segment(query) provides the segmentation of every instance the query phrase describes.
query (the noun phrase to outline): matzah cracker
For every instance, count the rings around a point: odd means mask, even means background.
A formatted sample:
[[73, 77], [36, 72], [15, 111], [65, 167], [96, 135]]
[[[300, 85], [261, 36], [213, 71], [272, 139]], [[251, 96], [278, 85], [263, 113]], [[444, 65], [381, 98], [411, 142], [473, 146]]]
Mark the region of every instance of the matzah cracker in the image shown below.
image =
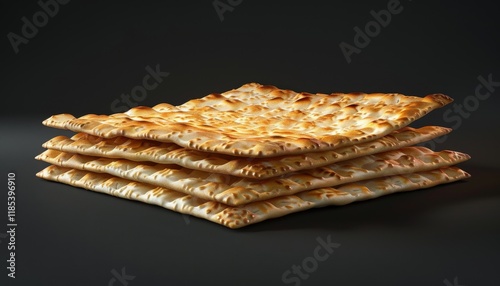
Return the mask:
[[407, 147], [401, 149], [362, 157], [314, 169], [293, 173], [280, 177], [263, 180], [255, 180], [194, 170], [172, 165], [167, 165], [144, 162], [140, 163], [127, 160], [118, 160], [106, 158], [100, 158], [51, 150], [47, 150], [36, 157], [51, 164], [99, 173], [106, 173], [123, 178], [163, 187], [193, 195], [204, 199], [217, 201], [225, 204], [234, 206], [271, 198], [323, 187], [329, 187], [356, 181], [391, 175], [409, 173], [429, 170], [456, 164], [469, 159], [468, 155], [452, 151], [445, 151], [435, 152], [423, 147]]
[[336, 188], [324, 188], [252, 203], [243, 206], [233, 207], [163, 188], [131, 181], [105, 174], [101, 174], [85, 171], [54, 166], [50, 166], [37, 173], [38, 177], [71, 185], [131, 200], [141, 201], [146, 203], [160, 206], [170, 210], [203, 218], [230, 228], [238, 228], [266, 220], [309, 209], [315, 207], [323, 207], [331, 205], [343, 205], [357, 201], [371, 199], [396, 192], [408, 191], [430, 187], [440, 184], [456, 181], [469, 177], [467, 173], [456, 167], [450, 167], [423, 172], [392, 176], [344, 185]]
[[251, 83], [234, 90], [189, 101], [179, 106], [160, 104], [152, 108], [146, 107], [135, 107], [124, 113], [118, 113], [110, 116], [90, 114], [77, 118], [69, 114], [53, 115], [42, 123], [48, 126], [86, 133], [106, 138], [125, 137], [175, 143], [186, 148], [245, 157], [261, 157], [308, 153], [315, 151], [324, 151], [377, 139], [405, 126], [435, 109], [450, 103], [452, 99], [442, 94], [432, 94], [422, 98], [394, 93], [386, 94], [378, 93], [320, 94], [302, 93]]
[[436, 126], [426, 126], [418, 129], [407, 127], [395, 131], [379, 139], [350, 146], [338, 148], [330, 151], [314, 152], [304, 154], [266, 158], [244, 158], [227, 155], [210, 153], [184, 148], [172, 143], [167, 143], [148, 140], [139, 140], [122, 137], [107, 139], [83, 133], [76, 134], [71, 138], [64, 136], [58, 136], [42, 144], [45, 148], [83, 155], [111, 158], [127, 159], [134, 161], [148, 161], [163, 164], [176, 164], [187, 168], [242, 177], [263, 179], [283, 175], [287, 173], [324, 166], [334, 163], [366, 155], [388, 151], [417, 144], [440, 136], [449, 133], [452, 129]]

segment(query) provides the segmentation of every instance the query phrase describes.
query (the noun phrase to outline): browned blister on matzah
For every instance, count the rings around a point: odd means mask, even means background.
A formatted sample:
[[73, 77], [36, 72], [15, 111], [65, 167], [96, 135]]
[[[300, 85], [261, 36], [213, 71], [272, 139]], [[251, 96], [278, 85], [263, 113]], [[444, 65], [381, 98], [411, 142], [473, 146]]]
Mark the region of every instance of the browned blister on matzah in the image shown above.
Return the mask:
[[152, 108], [146, 107], [133, 108], [124, 113], [119, 113], [108, 116], [90, 114], [77, 118], [68, 114], [55, 115], [42, 122], [48, 126], [86, 133], [106, 138], [124, 137], [174, 143], [183, 147], [208, 152], [247, 157], [264, 157], [297, 154], [330, 150], [376, 139], [405, 126], [435, 109], [450, 103], [453, 99], [441, 94], [434, 94], [423, 97], [408, 96], [394, 93], [387, 94], [379, 93], [320, 94], [302, 93], [252, 83], [221, 94], [211, 94], [202, 98], [192, 100], [178, 106], [160, 104]]
[[469, 174], [456, 167], [448, 167], [422, 172], [390, 176], [343, 185], [335, 188], [323, 188], [303, 192], [293, 195], [284, 196], [235, 207], [212, 201], [202, 199], [194, 196], [160, 187], [119, 178], [111, 175], [61, 167], [52, 165], [37, 173], [38, 177], [71, 185], [131, 200], [135, 200], [159, 206], [178, 212], [203, 218], [230, 228], [238, 228], [273, 218], [316, 207], [323, 207], [331, 205], [343, 205], [357, 201], [371, 199], [392, 193], [426, 188], [467, 178]]
[[340, 162], [327, 166], [303, 171], [263, 180], [258, 180], [238, 177], [189, 169], [175, 165], [166, 165], [147, 162], [139, 162], [87, 156], [53, 150], [46, 150], [36, 158], [55, 165], [99, 173], [106, 173], [122, 178], [159, 186], [192, 195], [204, 199], [217, 201], [229, 205], [235, 206], [257, 201], [323, 187], [329, 187], [356, 181], [392, 175], [424, 171], [452, 165], [468, 160], [469, 156], [460, 152], [448, 151], [435, 152], [423, 147], [407, 147], [399, 149]]
[[83, 133], [79, 133], [70, 138], [63, 136], [58, 136], [42, 144], [45, 148], [84, 155], [109, 158], [124, 159], [135, 161], [148, 161], [163, 164], [175, 164], [192, 169], [242, 177], [263, 179], [282, 175], [292, 172], [324, 166], [334, 163], [367, 155], [388, 151], [421, 143], [445, 134], [449, 133], [452, 129], [435, 126], [427, 126], [419, 128], [405, 127], [381, 138], [366, 142], [339, 148], [329, 151], [312, 152], [303, 154], [265, 158], [245, 158], [221, 154], [208, 153], [181, 147], [173, 143], [167, 143], [148, 140], [141, 140], [122, 137], [107, 139]]

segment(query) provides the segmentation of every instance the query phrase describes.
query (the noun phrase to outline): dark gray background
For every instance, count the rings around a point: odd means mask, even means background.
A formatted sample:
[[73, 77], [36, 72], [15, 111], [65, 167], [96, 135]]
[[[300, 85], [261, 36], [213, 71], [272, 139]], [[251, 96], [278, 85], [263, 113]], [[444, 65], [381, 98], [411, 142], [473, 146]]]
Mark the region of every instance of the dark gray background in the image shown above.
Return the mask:
[[[500, 48], [498, 10], [494, 1], [476, 1], [467, 5], [451, 2], [401, 1], [402, 13], [392, 16], [391, 21], [348, 65], [338, 46], [342, 42], [353, 44], [354, 26], [362, 27], [373, 18], [369, 11], [386, 9], [388, 1], [352, 1], [340, 4], [316, 1], [244, 1], [220, 20], [211, 1], [160, 1], [114, 2], [74, 0], [60, 7], [59, 11], [16, 55], [6, 36], [10, 31], [20, 35], [22, 17], [30, 17], [41, 8], [35, 1], [12, 1], [2, 4], [1, 82], [2, 112], [0, 116], [1, 156], [0, 174], [6, 183], [8, 172], [15, 172], [17, 180], [17, 280], [6, 279], [7, 240], [0, 237], [1, 285], [108, 285], [115, 269], [136, 277], [127, 285], [286, 285], [281, 280], [282, 273], [312, 254], [318, 237], [325, 239], [328, 235], [341, 246], [300, 285], [447, 285], [444, 280], [461, 285], [500, 285], [497, 267], [500, 263], [500, 200], [498, 178], [499, 87], [458, 123], [443, 116], [453, 105], [434, 112], [414, 124], [418, 126], [431, 124], [454, 127], [454, 133], [434, 148], [458, 150], [471, 154], [472, 160], [460, 165], [474, 176], [469, 180], [415, 192], [395, 195], [342, 207], [323, 208], [268, 221], [239, 230], [230, 230], [201, 219], [185, 217], [162, 208], [120, 199], [38, 179], [33, 175], [47, 165], [33, 159], [42, 149], [41, 144], [55, 135], [72, 133], [42, 127], [41, 121], [52, 114], [71, 113], [77, 116], [89, 113], [111, 114], [111, 102], [141, 83], [146, 67], [159, 65], [169, 76], [139, 104], [149, 106], [162, 102], [179, 104], [189, 99], [234, 88], [248, 82], [257, 82], [299, 91], [320, 92], [399, 92], [418, 96], [439, 92], [447, 94], [460, 104], [474, 96], [480, 75], [500, 82]], [[0, 198], [0, 212], [6, 221], [6, 190], [5, 186]], [[0, 236], [7, 229], [4, 223], [0, 228]]]

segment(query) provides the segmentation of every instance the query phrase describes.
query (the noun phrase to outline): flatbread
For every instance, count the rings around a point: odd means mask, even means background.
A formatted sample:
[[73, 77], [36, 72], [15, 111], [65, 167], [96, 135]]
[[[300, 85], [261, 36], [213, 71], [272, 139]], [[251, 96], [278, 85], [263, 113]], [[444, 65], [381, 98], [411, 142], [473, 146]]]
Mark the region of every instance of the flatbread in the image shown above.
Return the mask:
[[435, 109], [450, 103], [453, 99], [442, 94], [432, 94], [422, 98], [394, 93], [385, 94], [381, 93], [316, 94], [302, 93], [252, 83], [221, 94], [211, 94], [200, 99], [195, 99], [178, 106], [174, 106], [164, 103], [152, 107], [135, 107], [124, 113], [118, 113], [110, 116], [90, 114], [77, 118], [69, 114], [61, 114], [52, 116], [43, 122], [47, 126], [86, 133], [106, 138], [124, 137], [174, 143], [186, 148], [237, 156], [250, 157], [262, 157], [309, 153], [313, 151], [325, 151], [377, 139], [405, 126]]
[[55, 165], [101, 173], [106, 173], [122, 178], [159, 186], [199, 197], [203, 199], [212, 200], [233, 206], [245, 204], [255, 201], [268, 199], [279, 196], [289, 195], [308, 190], [324, 187], [329, 187], [356, 181], [392, 175], [424, 171], [452, 165], [468, 160], [469, 156], [462, 153], [451, 151], [434, 152], [424, 147], [407, 147], [396, 150], [362, 157], [314, 169], [289, 174], [284, 176], [262, 180], [255, 180], [189, 169], [174, 165], [169, 165], [94, 157], [62, 152], [54, 150], [47, 150], [35, 158]]
[[115, 177], [108, 174], [101, 174], [55, 166], [50, 166], [37, 173], [38, 177], [71, 185], [131, 200], [141, 201], [146, 203], [160, 206], [170, 210], [203, 218], [230, 228], [238, 228], [266, 220], [309, 209], [315, 207], [323, 207], [331, 205], [344, 205], [356, 201], [371, 199], [396, 192], [408, 191], [431, 187], [439, 184], [446, 183], [468, 178], [469, 174], [456, 167], [449, 167], [423, 172], [392, 176], [344, 185], [336, 188], [323, 188], [304, 192], [293, 195], [279, 197], [265, 201], [256, 202], [238, 207], [232, 207], [219, 203], [163, 188]]
[[63, 136], [58, 136], [44, 143], [43, 147], [50, 149], [89, 156], [124, 159], [135, 161], [148, 161], [163, 164], [175, 164], [192, 169], [241, 177], [263, 179], [283, 175], [287, 173], [324, 166], [334, 163], [363, 156], [418, 144], [445, 134], [449, 133], [452, 129], [436, 126], [428, 126], [419, 128], [405, 127], [379, 139], [336, 149], [330, 151], [312, 152], [300, 155], [295, 155], [265, 158], [245, 158], [227, 155], [210, 153], [184, 148], [176, 144], [147, 140], [130, 139], [125, 137], [119, 137], [107, 139], [83, 133], [79, 133], [70, 138]]

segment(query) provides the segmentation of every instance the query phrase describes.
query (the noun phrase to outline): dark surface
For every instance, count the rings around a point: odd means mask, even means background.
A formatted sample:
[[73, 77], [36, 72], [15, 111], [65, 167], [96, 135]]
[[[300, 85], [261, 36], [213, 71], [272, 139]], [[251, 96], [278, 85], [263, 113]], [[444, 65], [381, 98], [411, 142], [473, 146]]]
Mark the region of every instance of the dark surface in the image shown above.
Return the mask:
[[[497, 268], [500, 263], [500, 197], [498, 144], [500, 88], [496, 86], [489, 97], [461, 115], [453, 110], [474, 100], [479, 75], [500, 82], [500, 39], [496, 36], [499, 26], [496, 6], [485, 0], [468, 4], [402, 1], [403, 12], [392, 16], [391, 22], [348, 64], [338, 46], [342, 42], [353, 44], [354, 26], [362, 27], [372, 19], [370, 11], [384, 9], [389, 1], [371, 1], [337, 5], [314, 1], [292, 4], [288, 1], [244, 1], [220, 20], [210, 1], [140, 2], [133, 4], [73, 1], [61, 7], [58, 14], [15, 54], [7, 38], [2, 43], [0, 132], [1, 177], [15, 171], [17, 186], [17, 268], [15, 280], [6, 277], [7, 240], [2, 236], [6, 230], [5, 224], [0, 225], [1, 285], [110, 285], [113, 269], [136, 277], [127, 285], [295, 285], [282, 283], [282, 273], [314, 254], [318, 238], [330, 239], [341, 245], [300, 285], [500, 285]], [[52, 114], [69, 113], [79, 116], [87, 113], [112, 114], [111, 103], [140, 84], [146, 74], [145, 67], [158, 65], [161, 71], [171, 73], [139, 103], [149, 106], [162, 102], [176, 104], [214, 92], [222, 92], [252, 81], [300, 91], [321, 92], [398, 92], [415, 95], [442, 92], [454, 98], [456, 102], [417, 121], [413, 126], [438, 125], [453, 127], [454, 131], [445, 141], [432, 147], [462, 151], [471, 155], [473, 159], [460, 165], [473, 176], [468, 180], [424, 190], [394, 195], [341, 207], [331, 207], [299, 213], [236, 230], [231, 230], [204, 220], [185, 216], [157, 207], [116, 198], [38, 179], [34, 174], [47, 165], [32, 158], [43, 151], [41, 144], [56, 135], [72, 133], [43, 127], [40, 122]], [[8, 3], [2, 10], [2, 34], [20, 33], [23, 16], [30, 17], [41, 8], [34, 1], [24, 4]], [[6, 190], [0, 194], [0, 210], [6, 222]]]

